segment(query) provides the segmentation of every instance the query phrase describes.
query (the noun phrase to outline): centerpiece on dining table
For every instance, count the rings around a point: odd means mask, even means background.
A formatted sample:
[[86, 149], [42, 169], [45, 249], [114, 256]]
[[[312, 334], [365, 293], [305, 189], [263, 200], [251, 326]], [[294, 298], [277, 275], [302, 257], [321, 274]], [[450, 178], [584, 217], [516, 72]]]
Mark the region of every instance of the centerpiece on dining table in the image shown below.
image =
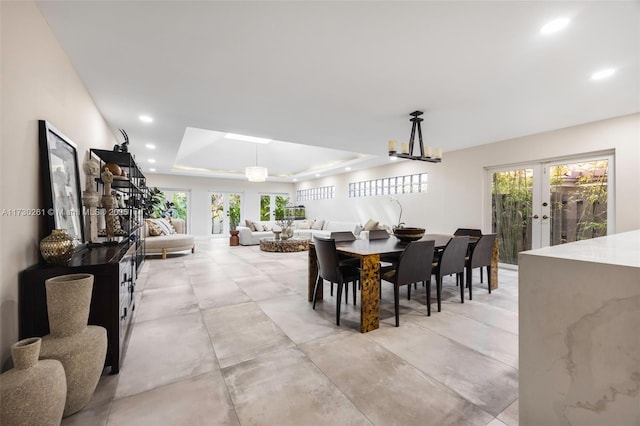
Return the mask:
[[392, 201], [396, 202], [400, 208], [400, 212], [398, 220], [398, 224], [392, 227], [394, 236], [400, 240], [400, 242], [408, 242], [415, 241], [420, 239], [424, 236], [425, 232], [425, 228], [411, 227], [406, 227], [401, 220], [402, 214], [402, 206], [398, 200], [394, 197], [390, 197]]

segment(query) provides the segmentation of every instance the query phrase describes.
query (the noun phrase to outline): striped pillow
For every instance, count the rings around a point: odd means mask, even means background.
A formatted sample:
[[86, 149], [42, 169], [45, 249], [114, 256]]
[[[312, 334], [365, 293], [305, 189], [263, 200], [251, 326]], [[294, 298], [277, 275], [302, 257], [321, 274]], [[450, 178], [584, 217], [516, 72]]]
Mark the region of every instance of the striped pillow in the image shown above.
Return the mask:
[[168, 220], [164, 219], [151, 219], [151, 220], [155, 226], [156, 225], [160, 230], [162, 235], [170, 235], [176, 233], [175, 229], [171, 223]]

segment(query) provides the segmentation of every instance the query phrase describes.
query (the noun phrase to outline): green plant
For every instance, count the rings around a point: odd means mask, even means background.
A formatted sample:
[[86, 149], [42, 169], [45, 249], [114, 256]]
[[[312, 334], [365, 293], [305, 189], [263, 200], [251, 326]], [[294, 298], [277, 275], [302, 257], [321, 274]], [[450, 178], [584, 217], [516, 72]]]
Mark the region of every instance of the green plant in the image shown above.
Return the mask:
[[163, 210], [166, 201], [164, 192], [159, 190], [157, 187], [155, 187], [145, 192], [143, 199], [143, 214], [144, 218], [156, 218], [161, 217], [161, 213]]
[[240, 195], [234, 194], [229, 194], [229, 212], [230, 230], [236, 230], [236, 227], [239, 225], [241, 213], [241, 199]]
[[289, 203], [289, 198], [280, 195], [276, 195], [275, 202], [275, 209], [274, 213], [275, 215], [275, 219], [280, 220], [284, 219], [286, 215], [286, 207]]
[[[607, 163], [603, 165], [595, 161], [590, 172], [581, 173], [576, 183], [578, 189], [570, 198], [570, 202], [575, 203], [580, 205], [580, 214], [577, 222], [576, 239], [581, 240], [594, 238], [606, 235], [607, 231], [607, 204], [608, 198], [607, 175]], [[604, 173], [598, 173], [599, 170], [604, 170]]]
[[187, 221], [187, 194], [183, 192], [173, 193], [173, 201], [167, 203], [168, 208], [164, 213], [174, 218], [179, 218]]
[[267, 221], [271, 219], [271, 210], [270, 212], [271, 199], [270, 195], [262, 195], [260, 199], [260, 220], [263, 221]]
[[498, 235], [500, 250], [500, 261], [504, 263], [517, 264], [518, 253], [531, 247], [532, 182], [532, 169], [524, 169], [493, 173], [492, 190], [492, 215], [493, 231]]

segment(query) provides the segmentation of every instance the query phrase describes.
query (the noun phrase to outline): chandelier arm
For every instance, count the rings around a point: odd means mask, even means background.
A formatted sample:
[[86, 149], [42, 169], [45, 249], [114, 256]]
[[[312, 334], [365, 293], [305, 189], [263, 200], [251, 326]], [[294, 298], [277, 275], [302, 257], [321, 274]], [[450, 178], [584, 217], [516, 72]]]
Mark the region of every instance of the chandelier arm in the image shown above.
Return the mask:
[[421, 128], [421, 123], [422, 119], [417, 119], [419, 120], [417, 126], [419, 140], [420, 152], [420, 157], [425, 157], [425, 156], [422, 133]]
[[409, 155], [413, 155], [413, 151], [415, 136], [416, 126], [417, 124], [414, 117], [409, 121], [412, 121], [412, 127], [410, 139], [409, 144], [409, 148], [408, 153]]

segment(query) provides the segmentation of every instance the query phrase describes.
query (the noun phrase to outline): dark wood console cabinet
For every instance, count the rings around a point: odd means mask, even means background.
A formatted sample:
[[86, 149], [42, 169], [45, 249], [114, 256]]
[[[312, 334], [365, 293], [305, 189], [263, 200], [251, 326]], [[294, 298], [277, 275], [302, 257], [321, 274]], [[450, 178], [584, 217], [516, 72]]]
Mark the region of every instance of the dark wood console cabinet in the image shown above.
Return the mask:
[[60, 266], [45, 264], [35, 265], [21, 272], [19, 279], [19, 321], [20, 339], [49, 334], [46, 300], [45, 280], [54, 276], [77, 273], [89, 273], [95, 275], [88, 324], [101, 326], [107, 329], [108, 343], [105, 366], [111, 366], [111, 374], [115, 374], [119, 371], [135, 305], [134, 295], [136, 275], [136, 243], [127, 241], [116, 246], [105, 246], [89, 248], [85, 246], [76, 250], [68, 266]]

